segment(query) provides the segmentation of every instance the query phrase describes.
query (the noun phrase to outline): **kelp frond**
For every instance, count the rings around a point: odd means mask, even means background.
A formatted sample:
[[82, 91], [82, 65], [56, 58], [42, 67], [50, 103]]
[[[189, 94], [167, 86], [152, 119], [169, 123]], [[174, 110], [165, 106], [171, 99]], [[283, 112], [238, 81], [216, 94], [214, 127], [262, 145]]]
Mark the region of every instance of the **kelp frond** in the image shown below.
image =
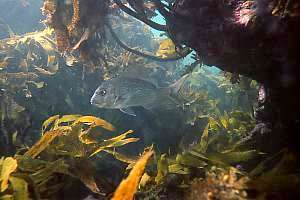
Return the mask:
[[4, 199], [23, 200], [29, 200], [28, 183], [24, 180], [20, 178], [13, 175], [13, 173], [17, 170], [18, 164], [16, 159], [11, 157], [7, 157], [5, 158], [1, 158], [0, 161], [0, 199]]
[[2, 158], [0, 162], [1, 170], [0, 179], [1, 183], [0, 188], [0, 192], [1, 192], [5, 191], [8, 187], [8, 181], [11, 173], [15, 171], [17, 168], [17, 162], [14, 158], [10, 157], [6, 157], [8, 158]]
[[[49, 118], [43, 123], [42, 132], [42, 138], [24, 154], [33, 158], [34, 158], [47, 148], [51, 152], [56, 154], [67, 155], [78, 157], [87, 157], [92, 156], [102, 151], [107, 150], [107, 152], [112, 153], [111, 148], [119, 147], [138, 140], [137, 138], [126, 138], [128, 134], [134, 132], [130, 130], [118, 136], [108, 139], [102, 141], [91, 138], [89, 134], [98, 127], [100, 127], [108, 131], [114, 131], [115, 127], [108, 122], [102, 119], [92, 116], [69, 115], [65, 115], [61, 117], [57, 115]], [[121, 155], [117, 154], [119, 158]]]
[[148, 161], [152, 155], [154, 150], [150, 149], [149, 149], [142, 155], [136, 163], [126, 179], [122, 181], [116, 190], [112, 199], [113, 200], [133, 200], [135, 194], [137, 190], [141, 177], [143, 176], [144, 170]]
[[[136, 158], [122, 154], [116, 151], [116, 148], [138, 140], [137, 138], [127, 138], [127, 135], [133, 132], [131, 130], [110, 139], [91, 138], [92, 136], [91, 132], [97, 132], [103, 134], [100, 129], [108, 131], [115, 131], [115, 127], [105, 120], [92, 116], [70, 115], [59, 116], [59, 114], [46, 119], [42, 126], [42, 137], [31, 148], [22, 155], [16, 155], [15, 158], [9, 157], [0, 159], [0, 188], [1, 190], [0, 199], [13, 196], [13, 199], [20, 200], [26, 200], [30, 196], [34, 196], [36, 200], [41, 196], [46, 198], [54, 194], [64, 186], [64, 183], [56, 183], [57, 176], [64, 176], [78, 179], [88, 188], [94, 193], [101, 194], [101, 190], [95, 180], [95, 170], [89, 157], [103, 151], [113, 156], [117, 159], [123, 162], [132, 164], [137, 163], [136, 165], [139, 166], [140, 172], [135, 172], [138, 176], [143, 170], [147, 161], [153, 152], [150, 150], [137, 162]], [[29, 193], [28, 186], [34, 189], [34, 194]], [[14, 193], [10, 192], [12, 187]], [[91, 141], [95, 141], [90, 143], [85, 141]], [[49, 189], [49, 183], [51, 183], [51, 187]]]
[[[43, 76], [50, 76], [56, 74], [59, 68], [59, 55], [56, 48], [56, 44], [53, 40], [54, 36], [54, 32], [53, 29], [48, 28], [41, 31], [29, 33], [22, 35], [0, 40], [0, 49], [1, 53], [0, 60], [0, 80], [2, 87], [12, 90], [11, 87], [15, 90], [11, 92], [16, 92], [20, 91], [25, 88], [28, 89], [30, 85], [34, 85], [39, 89], [44, 87], [44, 80], [41, 80]], [[28, 95], [30, 98], [30, 90]]]
[[41, 139], [30, 148], [24, 155], [27, 156], [34, 158], [40, 154], [44, 149], [48, 147], [53, 140], [58, 136], [63, 133], [61, 130], [55, 130], [53, 131], [49, 131], [44, 134]]
[[70, 34], [75, 28], [75, 27], [79, 21], [80, 19], [79, 1], [80, 0], [73, 0], [73, 15], [71, 21], [71, 22], [68, 26], [68, 30]]

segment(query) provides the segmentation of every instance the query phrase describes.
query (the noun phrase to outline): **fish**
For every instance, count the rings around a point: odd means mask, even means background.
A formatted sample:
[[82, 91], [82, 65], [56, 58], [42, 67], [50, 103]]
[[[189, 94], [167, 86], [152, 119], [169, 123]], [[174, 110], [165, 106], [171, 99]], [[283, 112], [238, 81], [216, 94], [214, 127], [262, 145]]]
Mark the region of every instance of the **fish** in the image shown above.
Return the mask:
[[118, 109], [122, 112], [132, 116], [136, 116], [135, 112], [131, 108], [140, 106], [148, 110], [152, 111], [157, 109], [164, 110], [169, 110], [176, 109], [176, 107], [180, 107], [180, 102], [176, 100], [176, 95], [187, 76], [185, 75], [167, 87], [159, 87], [154, 83], [145, 79], [137, 77], [120, 76], [109, 80], [103, 81], [102, 83], [96, 90], [91, 98], [90, 102], [91, 104], [100, 108], [114, 109]]

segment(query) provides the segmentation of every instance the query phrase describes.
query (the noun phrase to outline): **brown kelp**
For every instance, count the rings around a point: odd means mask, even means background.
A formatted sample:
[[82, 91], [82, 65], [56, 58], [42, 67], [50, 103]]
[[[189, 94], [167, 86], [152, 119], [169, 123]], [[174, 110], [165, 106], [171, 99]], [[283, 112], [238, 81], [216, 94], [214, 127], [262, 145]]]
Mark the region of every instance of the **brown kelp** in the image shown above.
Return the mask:
[[[45, 161], [43, 166], [48, 166], [48, 168], [44, 168], [40, 166], [41, 171], [33, 176], [39, 178], [33, 183], [42, 188], [33, 193], [37, 196], [47, 196], [58, 195], [59, 188], [63, 188], [64, 183], [58, 184], [55, 182], [58, 177], [71, 177], [81, 180], [92, 192], [99, 193], [103, 192], [96, 182], [94, 173], [95, 169], [89, 156], [94, 156], [99, 152], [111, 154], [122, 162], [133, 164], [136, 159], [115, 151], [114, 147], [138, 140], [134, 138], [125, 139], [127, 135], [131, 134], [131, 130], [121, 135], [106, 141], [98, 140], [101, 135], [97, 130], [100, 126], [112, 130], [111, 126], [101, 120], [91, 116], [69, 115], [63, 116], [54, 116], [50, 118], [43, 123], [42, 130], [43, 135], [37, 143], [24, 154], [32, 157], [34, 160], [21, 160], [28, 164], [36, 160], [40, 160]], [[154, 70], [160, 70], [162, 67], [152, 62], [147, 61], [129, 53], [122, 52], [121, 54], [115, 53], [116, 57], [112, 59], [114, 63], [109, 66], [112, 68], [107, 68], [108, 72], [104, 77], [109, 78], [120, 72], [130, 71], [126, 73], [152, 74]], [[160, 185], [165, 182], [165, 177], [169, 177], [169, 174], [174, 174], [189, 175], [191, 171], [190, 167], [193, 166], [199, 167], [208, 165], [201, 160], [195, 160], [184, 153], [176, 156], [175, 160], [162, 156], [159, 162], [162, 167], [158, 167], [159, 175], [155, 176], [156, 182]], [[204, 110], [206, 115], [211, 111], [216, 110], [217, 103], [207, 97], [206, 92], [210, 86], [206, 85], [196, 84], [196, 80], [188, 80], [186, 87], [190, 90], [180, 89], [181, 96], [183, 100], [188, 102], [193, 106], [198, 106], [202, 108], [197, 110], [197, 117], [205, 118]], [[68, 107], [75, 101], [67, 97], [71, 95], [64, 91], [66, 86], [66, 82], [64, 78], [62, 84], [57, 78], [65, 68], [63, 64], [59, 63], [58, 71], [52, 74], [38, 75], [37, 78], [43, 80], [44, 76], [54, 80], [56, 85], [54, 90], [57, 95], [53, 96], [50, 100], [53, 104], [56, 100], [61, 103], [67, 102], [63, 106], [74, 110], [74, 107]], [[176, 68], [176, 65], [169, 68], [169, 72], [165, 70], [166, 76]], [[53, 188], [46, 192], [46, 185], [53, 183]], [[204, 75], [198, 77], [203, 78], [203, 83], [207, 80], [209, 76]], [[49, 81], [46, 85], [39, 89], [44, 89], [49, 90]], [[68, 165], [72, 170], [72, 174], [65, 171]], [[198, 90], [194, 90], [193, 83], [198, 86]], [[31, 165], [23, 170], [33, 172], [29, 169]], [[63, 161], [55, 159], [58, 155]], [[44, 182], [44, 175], [49, 181]], [[25, 150], [20, 149], [21, 156]], [[48, 62], [48, 56], [43, 59]], [[218, 121], [218, 115], [210, 117], [215, 117]], [[73, 84], [74, 88], [80, 87]], [[31, 189], [32, 182], [28, 185]], [[116, 63], [122, 63], [118, 67]], [[66, 74], [72, 74], [68, 70]], [[116, 142], [122, 137], [122, 141]], [[151, 177], [147, 184], [151, 183]], [[9, 64], [7, 69], [12, 68]], [[235, 125], [234, 129], [240, 125]], [[192, 101], [196, 99], [197, 103]], [[186, 108], [190, 107], [186, 104]], [[81, 163], [85, 163], [83, 167]], [[205, 140], [204, 133], [203, 140]], [[47, 172], [47, 175], [43, 174]]]
[[[108, 54], [105, 43], [107, 44], [106, 27], [112, 37], [117, 43], [119, 45], [126, 50], [139, 56], [141, 56], [158, 61], [172, 61], [177, 60], [189, 54], [192, 51], [187, 48], [177, 55], [166, 58], [157, 57], [130, 47], [121, 41], [113, 29], [112, 24], [109, 19], [109, 15], [113, 15], [125, 18], [118, 10], [116, 4], [107, 0], [101, 2], [94, 0], [85, 1], [75, 0], [71, 2], [66, 1], [46, 0], [42, 9], [43, 13], [46, 17], [45, 23], [50, 27], [54, 29], [55, 34], [59, 51], [65, 54], [66, 58], [70, 57], [77, 50], [79, 51], [81, 60], [91, 66], [99, 65], [102, 61], [107, 67], [107, 60]], [[139, 7], [139, 14], [144, 15], [149, 12], [157, 6], [150, 2], [145, 3], [141, 1], [139, 6], [136, 7], [136, 3], [130, 2], [134, 9]], [[152, 11], [152, 17], [156, 13]]]
[[[0, 145], [7, 149], [3, 149], [3, 152], [7, 152], [11, 151], [12, 139], [9, 135], [17, 131], [17, 134], [22, 134], [20, 130], [16, 130], [17, 127], [21, 126], [20, 129], [25, 129], [29, 126], [28, 119], [26, 116], [26, 106], [21, 104], [16, 100], [19, 95], [26, 99], [32, 99], [32, 90], [36, 89], [39, 90], [45, 86], [45, 78], [53, 75], [57, 73], [59, 65], [59, 56], [56, 50], [56, 45], [53, 39], [53, 31], [49, 29], [45, 29], [44, 31], [28, 33], [27, 34], [20, 36], [15, 35], [9, 38], [4, 39], [0, 41], [0, 60], [1, 64], [0, 73], [0, 82], [1, 92], [0, 96], [1, 100], [1, 125], [4, 137], [2, 141], [6, 141]], [[24, 126], [21, 125], [21, 121], [22, 117]]]
[[[124, 71], [127, 71], [130, 66], [143, 67], [147, 67], [141, 70], [145, 74], [159, 70], [163, 73], [159, 76], [165, 76], [167, 72], [163, 67], [152, 61], [142, 58], [118, 48], [117, 44], [109, 38], [110, 42], [106, 44], [105, 49], [111, 54], [107, 61], [107, 67], [100, 65], [92, 65], [80, 61], [76, 56], [68, 55], [64, 61], [57, 48], [55, 37], [55, 33], [53, 29], [47, 29], [21, 35], [15, 35], [0, 41], [0, 59], [1, 115], [1, 125], [3, 133], [0, 145], [4, 152], [10, 152], [15, 150], [11, 135], [17, 131], [17, 140], [24, 142], [25, 138], [30, 135], [30, 129], [33, 123], [37, 124], [41, 122], [32, 122], [32, 118], [37, 118], [41, 121], [50, 115], [57, 113], [50, 110], [60, 107], [60, 112], [65, 113], [77, 106], [82, 108], [81, 112], [86, 109], [81, 106], [76, 105], [78, 98], [88, 97], [94, 88], [93, 81], [99, 83], [104, 79], [109, 79], [116, 76]], [[155, 51], [158, 46], [158, 42], [150, 40], [151, 35], [150, 31], [146, 29], [138, 23], [124, 23], [124, 26], [114, 27], [121, 36], [133, 46], [138, 46], [143, 38], [143, 45], [147, 44], [147, 49]], [[137, 28], [145, 34], [144, 35], [128, 36], [123, 33], [128, 32], [132, 32]], [[89, 105], [89, 100], [83, 99], [81, 104]], [[176, 69], [177, 64], [163, 64]], [[75, 82], [77, 86], [65, 84]], [[35, 140], [27, 139], [31, 145]], [[144, 37], [147, 36], [147, 43]], [[50, 107], [48, 102], [52, 102]], [[22, 123], [20, 119], [25, 119]], [[101, 50], [101, 46], [97, 49]], [[57, 96], [53, 96], [54, 92]]]
[[[175, 159], [167, 160], [165, 155], [161, 155], [158, 166], [159, 166], [157, 178], [158, 182], [160, 182], [162, 174], [166, 175], [167, 173], [190, 174], [190, 168], [195, 168], [202, 169], [209, 166], [222, 166], [222, 167], [238, 165], [246, 161], [257, 158], [261, 153], [253, 149], [243, 150], [239, 150], [236, 144], [247, 135], [248, 132], [254, 125], [249, 124], [249, 116], [245, 113], [235, 111], [228, 115], [226, 111], [224, 115], [219, 114], [217, 119], [209, 116], [208, 123], [204, 129], [202, 134], [197, 143], [191, 145], [185, 150], [183, 152], [176, 155]], [[163, 167], [162, 163], [169, 166], [170, 167]], [[245, 115], [243, 121], [241, 115]], [[162, 169], [168, 170], [164, 173]]]
[[152, 155], [153, 153], [152, 149], [148, 149], [139, 159], [135, 164], [131, 171], [126, 179], [122, 181], [116, 190], [112, 199], [113, 200], [132, 200], [134, 199], [134, 195], [136, 191], [143, 174], [144, 174], [144, 170], [148, 161]]
[[[144, 186], [140, 188], [137, 197], [139, 199], [145, 199], [149, 198], [156, 199], [166, 198], [195, 199], [245, 199], [294, 198], [299, 195], [295, 190], [299, 185], [299, 176], [297, 168], [299, 163], [294, 153], [284, 149], [273, 156], [269, 156], [254, 149], [239, 149], [238, 144], [240, 139], [247, 135], [246, 129], [251, 130], [251, 127], [245, 126], [242, 119], [248, 122], [247, 113], [234, 113], [220, 115], [217, 119], [210, 118], [208, 124], [204, 129], [201, 137], [199, 143], [195, 144], [188, 149], [174, 156], [163, 154], [157, 157], [156, 170], [149, 171], [148, 174], [152, 174]], [[259, 156], [261, 161], [253, 163], [254, 160], [258, 161]]]
[[[298, 67], [300, 62], [298, 54], [300, 49], [299, 42], [300, 27], [299, 12], [299, 2], [290, 0], [245, 0], [241, 1], [197, 0], [183, 0], [167, 1], [153, 0], [156, 9], [164, 18], [167, 24], [159, 24], [146, 16], [141, 2], [137, 5], [129, 2], [130, 7], [120, 0], [113, 0], [123, 11], [155, 29], [167, 32], [177, 46], [184, 46], [191, 47], [198, 55], [199, 60], [205, 64], [215, 66], [232, 73], [231, 82], [238, 82], [240, 74], [252, 78], [268, 87], [268, 100], [263, 102], [257, 111], [261, 113], [259, 117], [264, 124], [269, 124], [270, 133], [267, 137], [259, 127], [254, 132], [253, 142], [261, 140], [275, 140], [269, 144], [264, 145], [265, 150], [274, 149], [274, 143], [278, 143], [276, 151], [285, 146], [291, 146], [299, 151], [299, 139], [295, 140], [294, 132], [299, 132], [299, 99], [294, 97], [294, 91], [299, 90], [300, 84], [299, 80], [300, 75]], [[279, 130], [277, 124], [284, 124]], [[283, 137], [286, 142], [281, 142]], [[290, 136], [286, 137], [287, 132]]]
[[37, 81], [40, 74], [41, 75], [52, 75], [56, 73], [58, 69], [59, 61], [59, 57], [56, 50], [56, 44], [53, 40], [53, 31], [50, 29], [45, 29], [45, 30], [38, 32], [29, 33], [21, 36], [16, 36], [2, 40], [0, 41], [1, 61], [1, 83], [11, 87], [20, 87], [26, 88], [29, 83], [36, 85], [38, 87], [42, 87], [41, 83]]
[[[32, 198], [37, 199], [54, 196], [65, 184], [57, 181], [58, 176], [64, 176], [78, 179], [88, 188], [95, 193], [101, 194], [101, 191], [95, 181], [94, 169], [91, 157], [101, 152], [105, 152], [124, 162], [131, 163], [137, 162], [136, 160], [115, 151], [116, 148], [138, 140], [137, 138], [126, 138], [133, 131], [127, 131], [126, 133], [107, 139], [97, 140], [101, 134], [100, 130], [94, 130], [101, 127], [104, 130], [111, 131], [115, 130], [114, 126], [104, 120], [91, 116], [71, 115], [57, 116], [50, 117], [50, 118], [43, 123], [42, 132], [42, 137], [32, 147], [27, 150], [22, 150], [13, 157], [2, 158], [0, 163], [1, 169], [1, 198], [10, 197], [13, 199], [27, 199]], [[29, 188], [34, 193], [29, 192]]]
[[219, 110], [215, 115], [208, 118], [208, 122], [201, 135], [197, 143], [192, 144], [188, 147], [174, 156], [164, 154], [157, 156], [156, 170], [149, 172], [152, 176], [148, 180], [145, 186], [143, 186], [138, 194], [138, 199], [146, 199], [150, 196], [155, 199], [159, 199], [165, 197], [169, 198], [192, 199], [210, 199], [217, 198], [224, 199], [228, 198], [247, 199], [247, 185], [249, 178], [245, 169], [248, 163], [264, 155], [264, 154], [253, 149], [240, 149], [235, 145], [248, 134], [247, 133], [255, 125], [250, 123], [251, 117], [246, 113], [235, 111], [228, 113], [221, 114]]

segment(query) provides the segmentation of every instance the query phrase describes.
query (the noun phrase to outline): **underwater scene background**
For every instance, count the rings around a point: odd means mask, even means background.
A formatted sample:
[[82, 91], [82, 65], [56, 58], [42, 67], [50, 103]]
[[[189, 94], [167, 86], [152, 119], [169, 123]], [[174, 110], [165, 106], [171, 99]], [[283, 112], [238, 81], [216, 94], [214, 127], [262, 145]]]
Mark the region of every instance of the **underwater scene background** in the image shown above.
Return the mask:
[[[187, 2], [193, 5], [194, 1], [170, 1], [64, 0], [0, 0], [0, 199], [66, 199], [79, 200], [108, 199], [119, 200], [142, 199], [198, 200], [205, 199], [297, 199], [300, 180], [297, 153], [278, 142], [267, 146], [268, 141], [253, 136], [256, 132], [269, 133], [269, 124], [265, 123], [265, 115], [261, 111], [268, 93], [264, 83], [249, 72], [243, 74], [236, 72], [233, 59], [227, 70], [206, 60], [201, 55], [202, 49], [195, 48], [184, 40], [194, 34], [190, 26], [186, 25], [184, 36], [172, 35], [174, 18], [168, 15]], [[254, 1], [240, 1], [246, 12], [240, 15], [252, 14]], [[272, 8], [275, 16], [287, 1], [276, 1]], [[207, 45], [207, 56], [217, 55], [216, 44]], [[295, 3], [291, 13], [299, 14], [299, 3]], [[243, 16], [240, 22], [255, 20]], [[193, 44], [208, 39], [203, 36]], [[274, 127], [281, 127], [280, 122]]]

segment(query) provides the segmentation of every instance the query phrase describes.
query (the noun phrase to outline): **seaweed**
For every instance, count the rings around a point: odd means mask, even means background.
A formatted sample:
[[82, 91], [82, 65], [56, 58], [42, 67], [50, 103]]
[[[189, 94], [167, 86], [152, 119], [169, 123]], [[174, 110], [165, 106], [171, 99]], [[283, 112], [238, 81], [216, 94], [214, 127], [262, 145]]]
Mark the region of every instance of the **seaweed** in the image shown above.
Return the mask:
[[222, 114], [218, 109], [214, 116], [208, 117], [208, 122], [204, 129], [197, 143], [191, 145], [186, 149], [174, 156], [165, 154], [157, 156], [156, 167], [158, 168], [150, 173], [157, 175], [152, 175], [146, 186], [141, 188], [138, 197], [141, 199], [147, 199], [151, 192], [155, 196], [154, 199], [159, 199], [165, 196], [171, 196], [175, 186], [177, 193], [175, 196], [185, 199], [247, 199], [247, 184], [250, 179], [251, 175], [246, 172], [248, 164], [266, 155], [254, 149], [244, 149], [242, 150], [237, 147], [238, 142], [247, 136], [248, 131], [252, 129], [254, 125], [254, 121], [248, 113], [237, 111]]
[[39, 80], [39, 76], [45, 76], [54, 75], [58, 71], [59, 61], [59, 55], [56, 49], [56, 43], [52, 40], [53, 36], [53, 31], [50, 29], [46, 29], [40, 32], [30, 33], [26, 34], [22, 36], [16, 36], [6, 39], [0, 41], [0, 50], [2, 53], [0, 57], [2, 63], [2, 67], [0, 73], [1, 86], [11, 87], [11, 89], [20, 90], [28, 87], [29, 84], [32, 84], [39, 88], [43, 87], [43, 82]]
[[144, 173], [144, 170], [147, 163], [151, 156], [152, 156], [153, 152], [151, 149], [148, 149], [139, 159], [135, 164], [131, 171], [126, 179], [122, 181], [116, 190], [112, 199], [113, 200], [132, 200], [137, 189], [140, 181]]
[[[55, 33], [53, 29], [46, 29], [22, 35], [15, 35], [0, 41], [0, 59], [1, 67], [0, 71], [1, 103], [1, 132], [1, 152], [5, 152], [9, 155], [13, 154], [16, 149], [12, 142], [12, 134], [17, 132], [18, 145], [31, 145], [36, 138], [36, 134], [31, 134], [30, 131], [37, 132], [36, 128], [40, 122], [50, 115], [57, 113], [68, 113], [76, 107], [81, 109], [76, 112], [86, 113], [86, 108], [88, 105], [88, 98], [95, 88], [95, 83], [101, 83], [102, 80], [111, 78], [127, 70], [132, 66], [146, 66], [147, 68], [144, 73], [152, 73], [158, 69], [163, 73], [159, 76], [164, 76], [167, 72], [163, 67], [151, 61], [136, 56], [121, 49], [116, 48], [116, 43], [110, 39], [110, 41], [105, 48], [111, 55], [107, 62], [108, 66], [97, 65], [90, 65], [80, 60], [75, 56], [69, 53], [66, 58], [61, 56], [55, 40]], [[123, 34], [125, 30], [130, 31], [136, 27], [129, 24], [121, 27], [117, 28], [118, 32]], [[135, 47], [141, 40], [141, 38], [127, 38]], [[148, 40], [149, 49], [155, 49], [158, 44]], [[149, 38], [151, 36], [150, 31], [140, 27]], [[164, 65], [175, 68], [177, 64], [173, 65], [172, 63]], [[72, 85], [73, 91], [70, 90], [71, 86], [67, 84], [73, 82], [77, 85]], [[51, 10], [51, 4], [49, 4], [49, 10]], [[97, 50], [102, 51], [101, 46]], [[89, 112], [95, 112], [92, 108]], [[82, 102], [77, 100], [82, 98]]]
[[[0, 163], [1, 169], [1, 198], [5, 198], [10, 195], [14, 199], [29, 199], [29, 197], [37, 199], [55, 196], [58, 191], [64, 187], [65, 183], [57, 182], [58, 176], [64, 176], [78, 179], [88, 188], [94, 193], [105, 195], [99, 188], [95, 181], [94, 174], [95, 170], [93, 166], [91, 157], [102, 151], [111, 155], [123, 162], [131, 163], [135, 163], [138, 159], [125, 159], [130, 157], [114, 151], [118, 147], [137, 141], [137, 138], [125, 138], [132, 130], [118, 136], [102, 140], [92, 140], [90, 133], [95, 129], [100, 127], [108, 131], [115, 131], [114, 126], [102, 119], [91, 116], [71, 115], [49, 117], [43, 124], [42, 129], [42, 137], [30, 148], [23, 153], [15, 155], [14, 158], [10, 157], [2, 158]], [[31, 193], [32, 189], [35, 192]]]
[[[203, 14], [208, 18], [212, 17], [211, 12], [217, 12], [223, 7], [235, 11], [230, 14], [230, 27], [239, 26], [238, 33], [247, 32], [248, 27], [255, 34], [258, 26], [265, 26], [259, 22], [260, 13], [254, 11], [253, 1], [232, 2], [210, 1], [177, 0], [159, 1], [128, 1], [130, 8], [122, 1], [74, 0], [70, 1], [44, 0], [43, 11], [47, 18], [45, 23], [52, 28], [22, 35], [15, 34], [7, 27], [10, 37], [0, 41], [0, 97], [1, 131], [0, 146], [3, 157], [0, 161], [1, 175], [0, 179], [1, 187], [0, 198], [15, 199], [60, 199], [62, 192], [77, 184], [87, 190], [85, 194], [96, 198], [131, 199], [272, 199], [278, 196], [284, 199], [297, 194], [299, 183], [298, 157], [286, 149], [272, 156], [253, 147], [244, 149], [239, 142], [249, 135], [256, 123], [251, 113], [258, 83], [244, 76], [248, 75], [262, 82], [261, 70], [275, 63], [268, 61], [269, 45], [259, 40], [253, 42], [262, 42], [258, 53], [246, 50], [252, 49], [252, 45], [238, 49], [228, 43], [241, 39], [248, 40], [242, 37], [225, 39], [232, 34], [211, 34], [217, 26], [218, 31], [226, 27], [227, 22], [207, 21]], [[146, 118], [132, 119], [110, 110], [89, 108], [89, 98], [98, 83], [123, 74], [137, 75], [157, 80], [158, 87], [168, 85], [183, 74], [187, 74], [188, 78], [179, 90], [178, 97], [183, 109], [170, 114], [159, 111], [152, 113], [136, 108]], [[299, 4], [294, 1], [277, 0], [269, 4], [269, 16], [275, 23], [278, 18], [282, 24], [299, 16]], [[148, 142], [153, 142], [154, 134], [159, 135], [157, 144], [140, 156], [127, 155], [123, 148], [129, 146], [138, 141], [143, 142], [132, 147], [135, 153]], [[163, 40], [154, 40], [151, 31], [120, 11], [120, 9], [154, 28], [165, 31], [168, 38]], [[195, 62], [185, 67], [181, 61], [169, 63], [157, 63], [163, 61], [173, 61], [183, 58], [191, 51], [190, 46], [197, 52], [193, 58]], [[206, 64], [216, 63], [230, 72], [218, 73], [211, 73]], [[166, 19], [166, 25], [158, 24], [150, 19], [159, 13]], [[184, 146], [177, 138], [184, 140], [184, 135], [193, 135], [196, 140]], [[126, 168], [132, 169], [128, 176], [114, 193]], [[142, 131], [144, 141], [130, 135], [135, 133], [130, 128]], [[216, 3], [212, 10], [208, 9], [208, 13], [202, 10], [202, 5]], [[219, 40], [225, 47], [218, 51]], [[257, 56], [267, 48], [267, 55]], [[240, 69], [239, 62], [248, 69]], [[172, 141], [176, 144], [174, 149], [170, 148]], [[218, 59], [214, 60], [218, 53], [223, 53]], [[188, 7], [188, 3], [194, 4], [194, 8]], [[237, 59], [240, 49], [243, 55]], [[112, 124], [117, 125], [121, 129], [116, 129]], [[149, 160], [153, 153], [155, 159]], [[187, 34], [181, 35], [181, 29]], [[141, 45], [145, 50], [138, 50]], [[203, 28], [207, 31], [200, 34]], [[47, 118], [56, 113], [60, 114]], [[43, 124], [39, 123], [46, 118]], [[41, 131], [36, 129], [41, 126]], [[160, 147], [159, 142], [165, 147]]]
[[3, 199], [14, 199], [19, 200], [23, 199], [25, 200], [29, 200], [29, 198], [28, 183], [24, 180], [20, 178], [11, 175], [16, 171], [16, 170], [18, 166], [17, 160], [11, 157], [2, 158], [4, 157], [2, 157], [0, 161], [1, 176], [0, 177], [1, 184], [0, 191], [1, 193], [0, 198]]
[[[235, 111], [228, 115], [226, 111], [224, 115], [218, 114], [218, 119], [215, 119], [209, 116], [208, 123], [204, 129], [198, 143], [194, 144], [183, 152], [177, 155], [175, 160], [170, 160], [169, 168], [168, 172], [172, 173], [172, 172], [176, 173], [187, 174], [189, 167], [196, 168], [201, 168], [218, 165], [223, 167], [230, 166], [234, 166], [258, 157], [261, 153], [253, 149], [242, 151], [237, 148], [236, 144], [245, 137], [246, 137], [248, 132], [255, 125], [248, 122], [251, 121], [251, 117], [245, 113], [236, 111]], [[244, 116], [244, 121], [242, 120], [242, 116]], [[157, 170], [161, 172], [161, 169]]]

